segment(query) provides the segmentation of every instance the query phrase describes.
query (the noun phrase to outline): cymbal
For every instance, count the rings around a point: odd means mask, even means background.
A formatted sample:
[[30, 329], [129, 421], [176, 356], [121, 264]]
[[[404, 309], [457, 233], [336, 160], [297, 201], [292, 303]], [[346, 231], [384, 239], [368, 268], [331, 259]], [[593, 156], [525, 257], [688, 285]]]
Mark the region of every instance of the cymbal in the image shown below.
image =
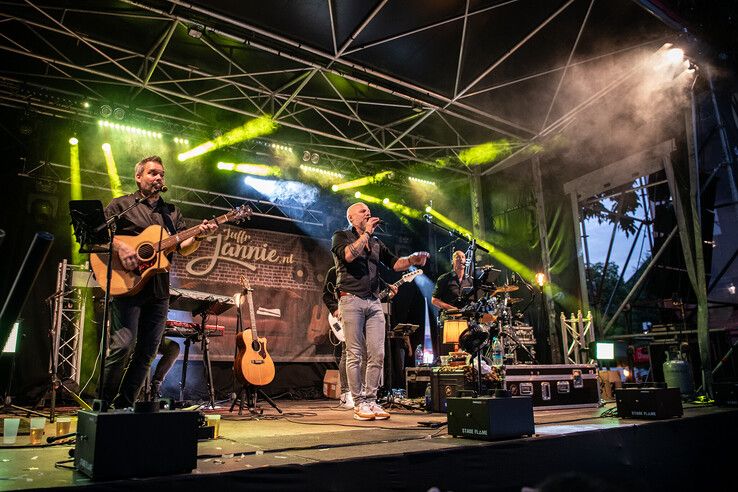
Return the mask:
[[503, 285], [495, 289], [495, 293], [511, 292], [516, 291], [520, 288], [516, 285]]

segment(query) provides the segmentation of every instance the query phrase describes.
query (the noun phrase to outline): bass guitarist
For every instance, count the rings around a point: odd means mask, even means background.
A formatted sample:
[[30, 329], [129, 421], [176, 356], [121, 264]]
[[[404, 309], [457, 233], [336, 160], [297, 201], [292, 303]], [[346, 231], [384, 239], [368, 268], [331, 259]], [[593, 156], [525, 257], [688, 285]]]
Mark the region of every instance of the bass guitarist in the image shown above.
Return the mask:
[[[104, 399], [117, 408], [131, 407], [144, 382], [164, 332], [169, 303], [169, 272], [163, 271], [152, 276], [140, 291], [133, 295], [113, 297], [111, 307], [109, 353], [105, 361]], [[121, 235], [135, 236], [151, 225], [160, 225], [172, 235], [186, 228], [181, 212], [177, 207], [164, 201], [160, 194], [165, 191], [164, 168], [161, 158], [155, 155], [143, 159], [135, 165], [135, 178], [138, 188], [135, 193], [113, 199], [104, 211], [108, 218], [122, 212], [142, 196], [147, 198], [118, 219], [116, 234]], [[199, 241], [217, 229], [217, 224], [204, 220], [199, 226], [199, 235], [185, 240], [178, 245], [177, 250], [182, 255], [192, 254], [199, 246]], [[135, 250], [116, 238], [113, 245], [114, 254], [118, 255], [123, 268], [132, 271], [138, 268], [139, 261]]]

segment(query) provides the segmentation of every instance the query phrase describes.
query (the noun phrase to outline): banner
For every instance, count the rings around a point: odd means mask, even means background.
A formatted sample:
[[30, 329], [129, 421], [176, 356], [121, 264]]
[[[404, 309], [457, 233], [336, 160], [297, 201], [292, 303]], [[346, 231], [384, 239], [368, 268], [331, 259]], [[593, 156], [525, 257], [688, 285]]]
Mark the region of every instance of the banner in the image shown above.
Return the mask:
[[[243, 291], [240, 280], [244, 275], [253, 290], [254, 315], [258, 336], [267, 338], [267, 350], [276, 362], [321, 362], [334, 361], [334, 348], [329, 339], [328, 311], [321, 300], [324, 276], [333, 263], [329, 240], [318, 240], [308, 237], [265, 230], [246, 229], [229, 225], [219, 227], [218, 232], [205, 238], [196, 252], [188, 256], [174, 255], [170, 279], [172, 288], [198, 292], [202, 295], [220, 295], [232, 298]], [[235, 352], [236, 318], [236, 303], [218, 316], [208, 316], [206, 323], [224, 326], [224, 337], [209, 337], [209, 354], [212, 361], [233, 361]], [[169, 319], [199, 322], [201, 317], [171, 309]], [[250, 327], [249, 304], [244, 300], [241, 308], [243, 328]], [[194, 346], [189, 359], [201, 359], [199, 347]], [[188, 228], [199, 222], [187, 220]]]

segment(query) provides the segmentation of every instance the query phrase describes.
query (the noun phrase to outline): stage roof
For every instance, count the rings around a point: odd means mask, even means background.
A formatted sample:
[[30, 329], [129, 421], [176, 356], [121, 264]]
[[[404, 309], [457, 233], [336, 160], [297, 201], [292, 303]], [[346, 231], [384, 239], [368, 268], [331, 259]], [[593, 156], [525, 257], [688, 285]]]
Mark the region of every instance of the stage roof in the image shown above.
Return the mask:
[[[266, 141], [291, 145], [300, 156], [305, 151], [322, 155], [321, 165], [364, 170], [375, 168], [431, 173], [440, 168], [458, 177], [473, 171], [458, 155], [473, 146], [494, 141], [517, 149], [565, 121], [568, 114], [609, 85], [606, 77], [583, 81], [589, 70], [608, 70], [636, 53], [648, 53], [677, 38], [681, 21], [658, 2], [567, 0], [470, 1], [388, 0], [370, 1], [282, 0], [247, 2], [228, 0], [158, 1], [4, 1], [0, 6], [0, 47], [4, 60], [0, 73], [0, 104], [95, 123], [102, 105], [124, 110], [124, 124], [159, 128], [163, 132], [201, 142], [257, 116], [271, 115], [280, 126]], [[478, 171], [486, 174], [511, 163], [505, 155], [479, 166]]]

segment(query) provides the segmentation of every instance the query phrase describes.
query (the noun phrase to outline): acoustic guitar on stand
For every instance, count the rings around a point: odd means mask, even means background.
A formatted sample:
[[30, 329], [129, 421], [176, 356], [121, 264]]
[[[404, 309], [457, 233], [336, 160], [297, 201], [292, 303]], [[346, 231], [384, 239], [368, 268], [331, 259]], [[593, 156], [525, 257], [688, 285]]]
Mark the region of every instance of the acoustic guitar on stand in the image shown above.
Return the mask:
[[[329, 313], [328, 320], [331, 330], [338, 341], [345, 342], [345, 335], [342, 322], [332, 315], [332, 313]], [[414, 278], [423, 273], [423, 269], [417, 269], [406, 273], [396, 282], [391, 285], [395, 287], [398, 287], [405, 283], [412, 281]], [[383, 301], [390, 296], [391, 291], [388, 285], [388, 287], [381, 291], [378, 297], [380, 301]]]
[[[115, 238], [125, 243], [135, 251], [139, 264], [135, 270], [128, 270], [124, 268], [117, 254], [113, 254], [110, 290], [109, 294], [114, 297], [119, 296], [133, 295], [140, 291], [151, 277], [156, 273], [168, 271], [170, 267], [170, 263], [166, 256], [174, 252], [180, 243], [201, 233], [198, 225], [171, 236], [164, 228], [158, 225], [151, 225], [139, 234], [135, 236], [119, 235]], [[105, 288], [108, 266], [108, 253], [91, 253], [90, 258], [90, 264], [97, 280], [101, 287]], [[252, 209], [245, 204], [211, 220], [219, 225], [227, 222], [250, 218], [252, 214]]]
[[250, 318], [250, 327], [237, 334], [236, 343], [238, 350], [234, 363], [235, 374], [241, 383], [256, 386], [263, 386], [268, 384], [274, 379], [275, 373], [274, 363], [267, 350], [267, 339], [258, 337], [255, 319], [255, 313], [252, 296], [252, 290], [246, 277], [242, 275], [240, 280], [248, 302]]

